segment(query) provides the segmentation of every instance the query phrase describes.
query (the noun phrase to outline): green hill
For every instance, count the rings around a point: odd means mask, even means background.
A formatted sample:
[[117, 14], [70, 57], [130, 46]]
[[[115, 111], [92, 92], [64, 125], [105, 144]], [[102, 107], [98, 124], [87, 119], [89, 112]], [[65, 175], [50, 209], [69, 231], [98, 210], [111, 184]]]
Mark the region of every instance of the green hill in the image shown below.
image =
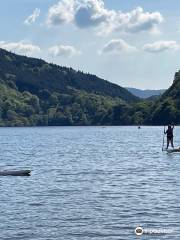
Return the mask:
[[169, 89], [153, 104], [152, 109], [151, 118], [151, 122], [154, 124], [170, 124], [168, 123], [180, 124], [180, 71], [176, 73], [175, 76], [173, 83]]
[[32, 93], [39, 95], [39, 90], [46, 89], [52, 93], [52, 92], [56, 91], [60, 93], [69, 93], [73, 89], [82, 90], [91, 93], [112, 97], [117, 97], [128, 102], [133, 102], [139, 99], [125, 89], [117, 85], [101, 79], [94, 75], [84, 73], [80, 71], [76, 71], [71, 68], [63, 67], [53, 64], [49, 64], [45, 61], [33, 58], [29, 58], [24, 56], [20, 56], [6, 51], [0, 48], [0, 78], [8, 79], [14, 82], [20, 91], [28, 90]]
[[[73, 70], [72, 68], [62, 67], [53, 64], [49, 64], [42, 60], [16, 55], [0, 48], [0, 126], [7, 126], [62, 125], [82, 125], [121, 124], [125, 124], [133, 120], [126, 120], [126, 114], [130, 103], [139, 102], [138, 98], [134, 96], [125, 89], [119, 86], [99, 78], [97, 76]], [[124, 109], [119, 119], [116, 119], [117, 106]]]
[[154, 97], [143, 100], [136, 97], [125, 89], [117, 85], [101, 79], [94, 75], [84, 73], [80, 71], [76, 71], [71, 68], [63, 67], [54, 64], [50, 64], [40, 59], [26, 57], [17, 55], [4, 50], [0, 48], [0, 126], [31, 126], [64, 125], [138, 125], [142, 124], [151, 125], [161, 125], [171, 123], [180, 124], [180, 71], [175, 74], [175, 78], [172, 86], [159, 97]]

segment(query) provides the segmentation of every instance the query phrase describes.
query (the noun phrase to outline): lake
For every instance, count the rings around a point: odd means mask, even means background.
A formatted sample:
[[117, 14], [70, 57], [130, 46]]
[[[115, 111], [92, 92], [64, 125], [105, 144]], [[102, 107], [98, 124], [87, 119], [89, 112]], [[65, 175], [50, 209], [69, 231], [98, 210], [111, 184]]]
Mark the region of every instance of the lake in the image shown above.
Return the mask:
[[[86, 240], [93, 239], [97, 240], [162, 239], [180, 239], [180, 153], [170, 154], [161, 151], [163, 135], [163, 127], [143, 127], [139, 130], [135, 127], [39, 127], [35, 128], [0, 128], [0, 169], [32, 169], [32, 177], [0, 177], [0, 240], [9, 239], [64, 240]], [[136, 236], [134, 231], [139, 225], [146, 231], [154, 229], [158, 231], [163, 230], [167, 233], [143, 234], [141, 238]], [[175, 128], [175, 145], [180, 147], [180, 128]]]

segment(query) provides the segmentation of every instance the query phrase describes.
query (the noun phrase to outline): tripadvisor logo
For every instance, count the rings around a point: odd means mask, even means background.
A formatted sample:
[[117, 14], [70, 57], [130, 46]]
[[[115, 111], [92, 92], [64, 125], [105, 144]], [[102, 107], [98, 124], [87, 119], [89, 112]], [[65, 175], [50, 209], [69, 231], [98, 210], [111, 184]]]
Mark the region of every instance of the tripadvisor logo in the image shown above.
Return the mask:
[[169, 234], [173, 232], [173, 229], [160, 228], [156, 229], [150, 228], [144, 228], [144, 229], [141, 227], [137, 227], [135, 230], [135, 234], [138, 236], [140, 236], [144, 234]]
[[135, 234], [138, 236], [144, 235], [143, 234], [143, 228], [139, 227], [138, 226], [135, 230]]

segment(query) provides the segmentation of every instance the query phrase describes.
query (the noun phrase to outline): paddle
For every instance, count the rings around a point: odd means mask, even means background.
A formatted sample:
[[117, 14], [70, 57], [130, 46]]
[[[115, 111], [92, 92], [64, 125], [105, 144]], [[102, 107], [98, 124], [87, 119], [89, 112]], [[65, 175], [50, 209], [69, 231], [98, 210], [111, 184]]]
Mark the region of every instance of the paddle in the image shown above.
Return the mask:
[[163, 138], [162, 151], [164, 151], [164, 144], [165, 132], [165, 125], [164, 127]]

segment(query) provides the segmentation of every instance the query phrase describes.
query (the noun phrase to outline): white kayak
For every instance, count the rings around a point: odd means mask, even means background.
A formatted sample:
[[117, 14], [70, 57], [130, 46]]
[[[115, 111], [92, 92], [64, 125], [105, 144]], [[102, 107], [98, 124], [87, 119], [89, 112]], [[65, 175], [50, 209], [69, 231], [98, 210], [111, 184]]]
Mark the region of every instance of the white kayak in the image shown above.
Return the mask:
[[31, 170], [3, 170], [5, 171], [0, 171], [0, 176], [30, 176], [31, 174]]

